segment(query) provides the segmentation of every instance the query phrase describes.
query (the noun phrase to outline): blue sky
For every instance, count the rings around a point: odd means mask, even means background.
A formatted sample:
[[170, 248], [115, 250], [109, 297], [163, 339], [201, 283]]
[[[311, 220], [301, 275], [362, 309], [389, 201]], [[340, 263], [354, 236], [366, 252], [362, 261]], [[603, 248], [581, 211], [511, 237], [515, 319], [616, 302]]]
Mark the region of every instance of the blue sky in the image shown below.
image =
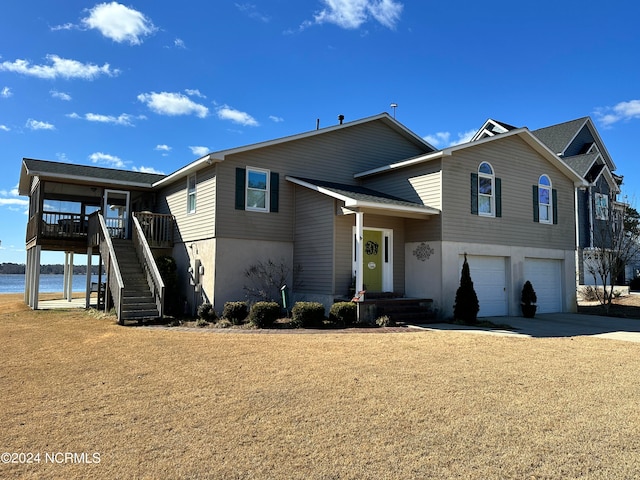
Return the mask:
[[[171, 173], [208, 152], [262, 141], [315, 129], [317, 118], [322, 127], [336, 124], [339, 113], [348, 121], [394, 110], [389, 105], [397, 103], [396, 118], [408, 128], [440, 148], [465, 140], [489, 118], [533, 129], [591, 115], [621, 175], [625, 177], [623, 191], [631, 200], [638, 197], [640, 182], [635, 144], [640, 132], [640, 29], [640, 3], [629, 0], [593, 3], [572, 0], [525, 2], [359, 0], [149, 1], [93, 3], [88, 1], [6, 0], [0, 16], [0, 145], [5, 173], [0, 180], [0, 262], [25, 262], [26, 198], [16, 195], [22, 157], [155, 172]], [[42, 263], [62, 263], [63, 254], [45, 254]]]

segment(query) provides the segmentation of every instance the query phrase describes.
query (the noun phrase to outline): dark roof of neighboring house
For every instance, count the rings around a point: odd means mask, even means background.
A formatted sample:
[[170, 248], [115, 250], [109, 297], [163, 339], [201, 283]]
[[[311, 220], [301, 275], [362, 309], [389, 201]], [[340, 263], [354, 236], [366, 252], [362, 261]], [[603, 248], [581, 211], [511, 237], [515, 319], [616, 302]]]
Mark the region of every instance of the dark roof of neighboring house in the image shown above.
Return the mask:
[[589, 117], [584, 117], [532, 131], [533, 134], [540, 140], [551, 150], [557, 154], [562, 154], [572, 140], [587, 121]]
[[350, 185], [292, 176], [288, 178], [297, 183], [302, 182], [317, 187], [319, 187], [338, 196], [361, 202], [377, 203], [382, 206], [391, 206], [422, 209], [427, 213], [436, 209], [418, 203], [412, 202], [365, 187], [356, 185]]
[[28, 194], [29, 184], [27, 178], [36, 175], [45, 178], [57, 178], [69, 181], [75, 179], [83, 183], [90, 183], [104, 185], [117, 185], [144, 188], [149, 188], [156, 182], [163, 179], [166, 175], [90, 166], [24, 158], [22, 168], [19, 189], [21, 194]]
[[586, 176], [597, 157], [601, 155], [598, 153], [593, 153], [589, 154], [578, 155], [569, 157], [564, 157], [563, 160], [566, 163], [582, 177], [586, 177]]

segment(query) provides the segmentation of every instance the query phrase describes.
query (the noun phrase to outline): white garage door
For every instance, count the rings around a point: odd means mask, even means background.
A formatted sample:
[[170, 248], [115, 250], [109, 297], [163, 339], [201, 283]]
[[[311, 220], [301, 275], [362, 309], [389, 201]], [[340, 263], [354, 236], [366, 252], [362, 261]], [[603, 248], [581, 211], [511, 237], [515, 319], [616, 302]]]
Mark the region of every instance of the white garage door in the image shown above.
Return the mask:
[[[469, 265], [471, 277], [479, 302], [480, 309], [478, 315], [479, 317], [494, 316], [504, 316], [508, 315], [508, 307], [506, 283], [506, 261], [505, 257], [484, 256], [474, 256], [468, 255], [467, 258]], [[459, 264], [461, 269], [465, 258], [461, 255]]]
[[525, 261], [525, 281], [529, 280], [532, 284], [537, 296], [537, 313], [553, 313], [562, 311], [562, 265], [561, 260], [527, 258]]

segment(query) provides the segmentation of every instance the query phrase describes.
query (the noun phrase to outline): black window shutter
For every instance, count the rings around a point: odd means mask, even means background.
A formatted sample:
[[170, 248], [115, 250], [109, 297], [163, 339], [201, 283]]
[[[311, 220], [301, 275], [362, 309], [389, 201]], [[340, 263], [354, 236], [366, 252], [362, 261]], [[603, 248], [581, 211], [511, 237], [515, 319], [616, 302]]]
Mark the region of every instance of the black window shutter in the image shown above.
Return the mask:
[[277, 173], [271, 172], [270, 177], [270, 212], [278, 213], [279, 208], [279, 174]]
[[495, 178], [495, 199], [496, 217], [501, 217], [502, 215], [501, 188], [501, 179], [499, 178]]
[[245, 193], [246, 171], [244, 168], [236, 168], [235, 208], [241, 210], [245, 210]]
[[558, 212], [557, 195], [557, 191], [556, 189], [552, 189], [552, 206], [553, 224], [558, 224]]
[[539, 202], [538, 191], [538, 187], [537, 185], [533, 185], [533, 198], [532, 196], [533, 204], [533, 221], [535, 222], [539, 222]]
[[478, 173], [471, 173], [471, 213], [477, 216], [478, 212]]

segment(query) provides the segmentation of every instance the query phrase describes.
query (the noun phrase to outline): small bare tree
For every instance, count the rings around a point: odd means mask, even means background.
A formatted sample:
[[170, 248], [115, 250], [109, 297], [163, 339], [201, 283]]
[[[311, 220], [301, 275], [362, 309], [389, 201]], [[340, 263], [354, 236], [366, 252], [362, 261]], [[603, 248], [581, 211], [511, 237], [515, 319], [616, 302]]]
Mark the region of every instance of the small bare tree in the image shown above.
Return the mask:
[[[596, 218], [593, 230], [594, 247], [584, 251], [585, 269], [592, 275], [595, 283], [595, 291], [599, 301], [604, 306], [607, 313], [614, 297], [614, 286], [616, 281], [625, 270], [625, 266], [635, 260], [640, 251], [640, 214], [627, 203], [616, 202], [613, 198], [609, 198], [606, 206], [603, 201], [596, 205]], [[602, 287], [602, 293], [598, 287], [599, 283]]]
[[290, 288], [294, 289], [300, 287], [301, 283], [299, 279], [302, 269], [299, 265], [293, 268], [288, 265], [284, 259], [277, 263], [271, 259], [267, 259], [265, 262], [259, 261], [248, 268], [244, 271], [244, 275], [247, 279], [249, 284], [243, 287], [248, 298], [254, 301], [268, 301], [281, 302], [281, 288], [288, 283]]

